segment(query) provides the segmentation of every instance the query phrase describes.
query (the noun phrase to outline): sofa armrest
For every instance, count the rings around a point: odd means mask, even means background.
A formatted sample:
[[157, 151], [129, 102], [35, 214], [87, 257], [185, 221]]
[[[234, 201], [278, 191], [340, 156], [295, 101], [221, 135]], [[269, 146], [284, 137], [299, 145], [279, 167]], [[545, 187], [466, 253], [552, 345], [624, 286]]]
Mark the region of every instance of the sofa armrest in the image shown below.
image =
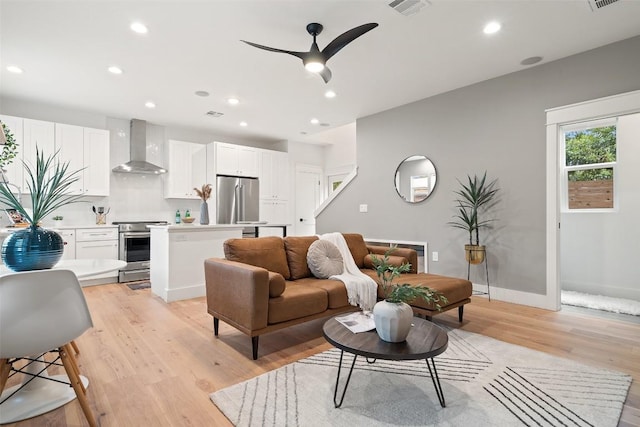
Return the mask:
[[204, 261], [207, 305], [208, 312], [215, 317], [220, 318], [248, 334], [255, 330], [267, 327], [269, 291], [269, 273], [266, 269], [238, 262], [215, 258], [211, 258]]
[[[411, 270], [407, 273], [416, 274], [418, 270], [418, 262], [417, 251], [411, 248], [407, 248], [397, 247], [391, 254], [390, 260], [394, 257], [398, 257], [405, 258], [407, 262], [411, 265]], [[367, 245], [370, 254], [374, 254], [378, 256], [383, 256], [385, 252], [389, 250], [388, 246]]]

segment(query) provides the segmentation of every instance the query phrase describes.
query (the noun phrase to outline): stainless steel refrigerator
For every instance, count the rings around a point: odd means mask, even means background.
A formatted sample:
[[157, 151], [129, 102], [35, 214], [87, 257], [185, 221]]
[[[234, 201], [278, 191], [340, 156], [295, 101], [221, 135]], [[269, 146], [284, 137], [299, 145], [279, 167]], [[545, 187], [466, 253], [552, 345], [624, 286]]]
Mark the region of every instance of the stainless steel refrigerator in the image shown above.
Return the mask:
[[231, 176], [217, 175], [217, 224], [230, 224], [259, 221], [259, 180], [256, 178], [250, 178]]

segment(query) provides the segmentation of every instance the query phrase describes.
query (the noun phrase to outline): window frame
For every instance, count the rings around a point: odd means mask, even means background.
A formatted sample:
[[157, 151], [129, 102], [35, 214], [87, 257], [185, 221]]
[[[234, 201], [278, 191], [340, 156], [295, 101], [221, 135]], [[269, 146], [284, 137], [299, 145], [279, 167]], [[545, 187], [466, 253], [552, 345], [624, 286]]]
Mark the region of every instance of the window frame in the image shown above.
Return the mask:
[[[560, 138], [561, 140], [559, 158], [560, 156], [560, 175], [562, 178], [560, 199], [560, 207], [561, 213], [610, 213], [619, 211], [617, 184], [618, 176], [617, 167], [619, 160], [619, 153], [617, 141], [617, 133], [618, 117], [609, 117], [611, 118], [572, 123], [560, 126]], [[567, 166], [566, 155], [566, 133], [603, 127], [616, 126], [616, 145], [615, 150], [616, 154], [614, 162], [597, 163]], [[609, 208], [595, 208], [583, 209], [569, 208], [569, 173], [573, 171], [600, 169], [607, 169], [612, 168], [613, 180], [613, 207]]]

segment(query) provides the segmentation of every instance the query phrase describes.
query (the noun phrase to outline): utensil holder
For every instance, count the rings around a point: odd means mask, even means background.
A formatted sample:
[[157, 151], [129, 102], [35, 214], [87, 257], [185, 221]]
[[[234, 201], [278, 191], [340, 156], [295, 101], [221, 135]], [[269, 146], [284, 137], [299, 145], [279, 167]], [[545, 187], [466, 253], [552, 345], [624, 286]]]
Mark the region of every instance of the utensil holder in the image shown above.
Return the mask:
[[96, 213], [96, 225], [105, 225], [106, 223], [106, 218], [107, 214], [105, 213]]

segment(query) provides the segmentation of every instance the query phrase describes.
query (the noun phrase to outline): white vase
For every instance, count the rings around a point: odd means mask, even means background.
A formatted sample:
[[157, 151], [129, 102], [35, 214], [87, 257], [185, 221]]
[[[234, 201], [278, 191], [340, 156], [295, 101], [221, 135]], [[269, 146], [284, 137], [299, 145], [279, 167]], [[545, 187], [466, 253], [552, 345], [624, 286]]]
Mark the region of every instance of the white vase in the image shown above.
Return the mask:
[[411, 323], [413, 316], [413, 311], [409, 305], [405, 303], [394, 303], [383, 300], [376, 303], [373, 309], [374, 321], [377, 333], [382, 340], [389, 342], [401, 342], [406, 340], [411, 328]]

